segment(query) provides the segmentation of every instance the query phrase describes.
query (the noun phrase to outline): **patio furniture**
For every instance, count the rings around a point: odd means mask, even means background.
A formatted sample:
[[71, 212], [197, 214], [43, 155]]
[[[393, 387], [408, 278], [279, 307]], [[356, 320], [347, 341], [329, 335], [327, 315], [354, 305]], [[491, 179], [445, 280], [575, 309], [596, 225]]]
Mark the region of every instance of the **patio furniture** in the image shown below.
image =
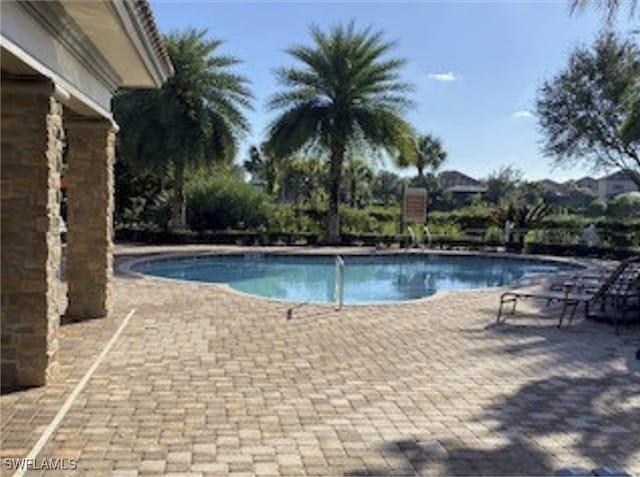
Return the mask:
[[562, 309], [559, 317], [558, 328], [562, 326], [565, 316], [569, 311], [569, 325], [573, 321], [577, 308], [581, 304], [585, 304], [585, 317], [590, 317], [590, 306], [599, 304], [601, 311], [606, 311], [609, 306], [615, 310], [613, 317], [616, 333], [618, 333], [619, 319], [619, 312], [622, 311], [622, 319], [626, 320], [631, 302], [640, 296], [640, 257], [633, 257], [622, 262], [600, 283], [591, 287], [580, 287], [571, 282], [565, 283], [562, 291], [554, 288], [545, 289], [540, 287], [507, 291], [501, 295], [496, 321], [498, 323], [503, 323], [506, 319], [504, 308], [505, 304], [512, 304], [510, 315], [515, 314], [518, 301], [529, 298], [546, 301], [548, 306], [554, 302], [562, 303]]
[[[616, 334], [618, 334], [620, 321], [628, 322], [628, 318], [633, 317], [640, 320], [640, 259], [636, 259], [629, 262], [620, 275], [612, 284], [608, 291], [595, 303], [599, 304], [600, 315], [612, 320], [615, 327]], [[596, 318], [599, 316], [590, 314], [590, 302], [585, 303], [585, 317], [590, 318]]]
[[626, 265], [626, 260], [621, 263], [614, 266], [609, 265], [590, 268], [569, 274], [561, 274], [558, 280], [553, 280], [549, 288], [550, 290], [559, 291], [566, 291], [567, 286], [568, 287], [580, 290], [592, 290], [594, 294], [602, 284], [615, 270], [623, 265]]

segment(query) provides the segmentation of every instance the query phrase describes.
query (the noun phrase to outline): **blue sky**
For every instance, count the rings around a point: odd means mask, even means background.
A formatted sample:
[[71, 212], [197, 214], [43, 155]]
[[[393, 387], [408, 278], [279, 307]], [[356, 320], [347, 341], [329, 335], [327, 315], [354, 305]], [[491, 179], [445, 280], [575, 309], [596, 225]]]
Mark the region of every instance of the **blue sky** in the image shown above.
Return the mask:
[[[274, 68], [292, 63], [285, 50], [294, 43], [308, 43], [308, 25], [315, 24], [324, 27], [354, 19], [359, 26], [371, 26], [384, 31], [387, 39], [397, 41], [395, 55], [409, 60], [403, 72], [405, 79], [415, 84], [414, 99], [418, 105], [407, 116], [419, 131], [434, 133], [441, 137], [450, 156], [444, 169], [457, 169], [476, 177], [484, 177], [502, 165], [513, 165], [521, 169], [529, 179], [551, 178], [558, 180], [580, 177], [591, 171], [578, 167], [567, 170], [551, 169], [549, 160], [540, 153], [540, 139], [535, 118], [531, 114], [537, 89], [542, 82], [557, 73], [566, 63], [569, 52], [577, 45], [592, 43], [602, 26], [602, 13], [596, 9], [570, 16], [568, 0], [552, 2], [532, 1], [455, 2], [233, 2], [183, 2], [151, 1], [157, 23], [162, 33], [187, 27], [208, 28], [210, 36], [226, 40], [221, 50], [244, 60], [237, 70], [249, 78], [256, 98], [256, 109], [248, 114], [253, 129], [236, 161], [242, 161], [250, 144], [260, 142], [272, 115], [265, 108], [266, 100], [278, 87], [272, 73]], [[624, 10], [615, 23], [616, 29], [627, 33], [632, 27]]]

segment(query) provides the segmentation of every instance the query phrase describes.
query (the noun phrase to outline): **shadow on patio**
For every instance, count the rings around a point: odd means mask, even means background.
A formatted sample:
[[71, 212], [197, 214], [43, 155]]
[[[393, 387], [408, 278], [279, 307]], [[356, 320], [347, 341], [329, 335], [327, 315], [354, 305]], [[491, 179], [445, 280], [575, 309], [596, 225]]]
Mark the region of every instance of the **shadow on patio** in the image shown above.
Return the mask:
[[[451, 475], [554, 475], [560, 468], [574, 466], [592, 468], [604, 465], [623, 467], [637, 464], [640, 454], [640, 379], [633, 380], [628, 373], [614, 373], [598, 378], [555, 377], [526, 384], [516, 393], [498, 402], [476, 421], [481, 422], [486, 419], [498, 420], [499, 424], [494, 432], [506, 442], [490, 449], [463, 446], [457, 439], [429, 440], [398, 440], [386, 443], [377, 450], [382, 456], [405, 459], [404, 467], [393, 472], [398, 475], [434, 474], [434, 465], [441, 466], [438, 474]], [[368, 468], [349, 472], [345, 475], [389, 475], [389, 469]], [[577, 453], [585, 458], [579, 462], [565, 460], [562, 456]]]

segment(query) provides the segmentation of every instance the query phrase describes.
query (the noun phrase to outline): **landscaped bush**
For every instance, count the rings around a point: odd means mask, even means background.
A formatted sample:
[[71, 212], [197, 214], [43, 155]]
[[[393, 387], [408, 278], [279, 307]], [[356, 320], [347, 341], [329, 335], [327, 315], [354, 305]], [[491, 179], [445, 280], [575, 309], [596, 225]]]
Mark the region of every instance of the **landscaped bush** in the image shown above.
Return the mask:
[[640, 195], [626, 193], [628, 194], [621, 194], [617, 196], [609, 203], [608, 208], [609, 215], [612, 217], [621, 218], [632, 218], [640, 216]]
[[429, 215], [429, 224], [434, 226], [454, 223], [462, 229], [486, 229], [492, 225], [493, 209], [484, 205], [476, 205], [459, 208], [450, 212], [431, 212]]
[[379, 225], [377, 220], [366, 210], [355, 208], [342, 206], [339, 211], [341, 227], [341, 231], [344, 233], [379, 233], [383, 230]]
[[401, 211], [399, 206], [369, 206], [365, 208], [365, 209], [368, 214], [378, 222], [391, 222], [394, 224], [396, 224]]
[[485, 232], [484, 236], [484, 240], [491, 242], [500, 242], [504, 241], [504, 231], [500, 228], [496, 226], [490, 226]]
[[270, 213], [268, 227], [269, 231], [294, 233], [297, 232], [308, 232], [318, 234], [321, 230], [317, 220], [312, 219], [304, 210], [298, 209], [291, 204], [274, 204], [270, 209]]
[[429, 231], [433, 237], [433, 235], [448, 236], [455, 237], [459, 237], [463, 235], [463, 230], [458, 224], [451, 222], [443, 224], [439, 223], [434, 223], [429, 225]]
[[190, 183], [187, 189], [187, 214], [189, 227], [193, 230], [199, 231], [206, 230], [222, 230], [230, 228], [244, 230], [266, 229], [272, 206], [271, 200], [268, 195], [256, 190], [252, 185], [238, 181], [226, 176], [217, 176], [210, 178], [200, 178]]
[[586, 209], [586, 215], [590, 217], [600, 217], [604, 216], [607, 212], [607, 203], [600, 199], [596, 199], [589, 204]]

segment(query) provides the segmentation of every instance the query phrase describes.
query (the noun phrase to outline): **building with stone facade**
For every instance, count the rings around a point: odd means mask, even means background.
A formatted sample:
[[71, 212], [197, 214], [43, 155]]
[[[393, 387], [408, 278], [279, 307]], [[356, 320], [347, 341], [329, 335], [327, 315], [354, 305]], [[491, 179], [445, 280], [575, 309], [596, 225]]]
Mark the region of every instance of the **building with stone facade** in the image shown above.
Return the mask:
[[[1, 368], [3, 389], [42, 385], [55, 376], [58, 331], [61, 315], [76, 320], [106, 316], [110, 307], [109, 284], [112, 272], [112, 225], [114, 144], [117, 127], [111, 116], [111, 98], [120, 87], [159, 88], [174, 71], [156, 27], [147, 1], [112, 0], [90, 1], [54, 0], [43, 2], [6, 0], [1, 2], [1, 208]], [[66, 300], [60, 297], [61, 242], [60, 237], [60, 185], [63, 154], [68, 168], [65, 179], [68, 185], [66, 273], [68, 287]], [[60, 309], [65, 300], [69, 303], [66, 310]]]

